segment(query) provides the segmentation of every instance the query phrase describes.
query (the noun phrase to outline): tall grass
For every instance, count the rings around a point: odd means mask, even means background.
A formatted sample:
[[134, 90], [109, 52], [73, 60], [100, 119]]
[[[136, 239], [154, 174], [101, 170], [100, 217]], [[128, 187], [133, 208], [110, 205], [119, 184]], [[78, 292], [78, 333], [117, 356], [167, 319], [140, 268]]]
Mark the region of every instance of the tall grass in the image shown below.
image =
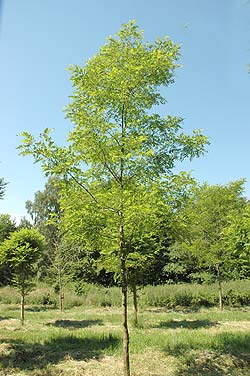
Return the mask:
[[[147, 286], [143, 291], [141, 302], [147, 306], [164, 307], [168, 308], [183, 307], [210, 307], [218, 305], [218, 289], [217, 284], [206, 285], [190, 284], [181, 284], [179, 285], [171, 285]], [[223, 300], [225, 305], [232, 306], [239, 306], [250, 305], [250, 280], [226, 282], [223, 285]]]
[[[212, 307], [218, 305], [218, 298], [217, 285], [179, 284], [181, 285], [171, 285], [147, 286], [140, 290], [139, 295], [139, 299], [141, 307], [163, 307], [169, 309], [177, 308]], [[84, 284], [80, 293], [76, 294], [72, 286], [66, 289], [64, 303], [65, 309], [77, 306], [106, 307], [119, 307], [121, 300], [120, 289], [117, 287], [106, 288], [89, 284]], [[225, 282], [223, 285], [223, 297], [225, 305], [234, 307], [250, 305], [250, 281], [239, 281]], [[31, 305], [44, 306], [53, 308], [57, 308], [59, 299], [53, 288], [43, 284], [38, 284], [26, 297], [26, 304]], [[11, 287], [4, 287], [0, 289], [0, 303], [11, 304], [19, 304], [20, 299], [17, 291]], [[129, 294], [129, 304], [132, 305], [132, 296]]]

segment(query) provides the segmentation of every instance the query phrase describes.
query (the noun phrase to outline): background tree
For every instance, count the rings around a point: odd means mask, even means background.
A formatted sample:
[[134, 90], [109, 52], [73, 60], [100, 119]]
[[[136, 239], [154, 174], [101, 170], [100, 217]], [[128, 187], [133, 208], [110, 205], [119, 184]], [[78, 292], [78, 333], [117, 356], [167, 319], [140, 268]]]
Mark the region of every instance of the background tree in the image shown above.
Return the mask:
[[233, 256], [231, 268], [234, 279], [235, 278], [245, 279], [244, 278], [250, 279], [250, 205], [249, 200], [240, 214], [240, 215], [230, 217], [230, 225], [226, 228], [224, 232], [225, 242], [225, 246], [229, 249]]
[[24, 312], [25, 296], [33, 284], [30, 279], [34, 274], [35, 270], [34, 266], [44, 248], [44, 238], [36, 229], [20, 229], [19, 231], [13, 232], [9, 238], [4, 240], [0, 246], [0, 258], [1, 262], [7, 262], [13, 269], [13, 283], [20, 292], [21, 298], [21, 322], [23, 325], [24, 319]]
[[79, 252], [77, 248], [79, 248], [65, 241], [62, 236], [57, 243], [54, 243], [54, 250], [53, 257], [50, 261], [50, 265], [48, 271], [48, 276], [52, 281], [55, 287], [55, 291], [59, 294], [59, 303], [60, 311], [62, 312], [64, 308], [64, 298], [65, 300], [64, 291], [65, 286], [73, 279], [75, 268], [75, 263], [77, 259]]
[[1, 179], [0, 177], [0, 199], [3, 199], [5, 192], [5, 188], [7, 184], [2, 177]]
[[189, 247], [185, 247], [183, 243], [179, 244], [178, 242], [170, 245], [168, 251], [168, 258], [164, 267], [165, 276], [167, 283], [187, 283], [191, 282], [192, 276], [198, 272], [198, 261], [194, 254], [190, 251]]
[[[55, 256], [54, 257], [54, 253], [58, 252], [58, 248], [62, 237], [60, 230], [61, 210], [59, 200], [60, 190], [59, 181], [55, 176], [51, 176], [46, 183], [43, 191], [37, 191], [33, 201], [30, 200], [26, 202], [26, 208], [28, 213], [31, 217], [34, 226], [40, 233], [44, 235], [47, 244], [46, 251], [44, 254], [44, 260], [42, 260], [41, 271], [41, 277], [46, 276]], [[26, 226], [29, 226], [29, 223], [25, 222], [27, 223], [22, 223]]]
[[[12, 234], [10, 233], [12, 233], [17, 230], [17, 227], [15, 222], [11, 217], [9, 214], [0, 214], [0, 244]], [[2, 261], [0, 261], [0, 285], [6, 285], [10, 283], [12, 278], [12, 271], [10, 265]]]
[[23, 217], [22, 216], [18, 225], [18, 229], [25, 228], [31, 229], [35, 226], [24, 216]]
[[15, 222], [11, 217], [9, 214], [0, 214], [0, 243], [2, 243], [5, 239], [9, 237], [9, 236], [12, 232], [16, 231], [17, 227], [16, 223]]
[[241, 214], [246, 202], [242, 196], [244, 180], [240, 180], [224, 185], [211, 185], [205, 184], [195, 190], [193, 195], [190, 199], [189, 202], [180, 215], [180, 220], [182, 228], [182, 239], [176, 245], [186, 251], [189, 249], [197, 259], [201, 267], [207, 267], [211, 272], [215, 272], [217, 277], [219, 294], [219, 306], [221, 310], [223, 309], [222, 294], [222, 287], [221, 283], [234, 257], [230, 249], [225, 242], [225, 232], [230, 224], [230, 218], [238, 216]]
[[[129, 227], [129, 214], [137, 208], [137, 201], [132, 199], [138, 187], [142, 186], [145, 194], [159, 185], [165, 174], [170, 172], [177, 161], [198, 156], [203, 152], [206, 139], [198, 130], [192, 136], [182, 133], [182, 118], [168, 116], [163, 118], [149, 110], [157, 105], [166, 103], [159, 90], [160, 85], [166, 86], [173, 82], [173, 77], [180, 48], [167, 38], [158, 39], [153, 43], [143, 43], [143, 34], [132, 21], [122, 27], [118, 34], [113, 37], [109, 37], [107, 42], [100, 50], [84, 67], [74, 66], [70, 68], [74, 91], [66, 111], [74, 126], [69, 135], [69, 146], [59, 147], [54, 143], [47, 128], [37, 142], [27, 131], [23, 135], [22, 154], [32, 154], [37, 162], [42, 162], [42, 167], [47, 174], [64, 176], [72, 185], [81, 187], [83, 195], [79, 202], [85, 214], [87, 209], [99, 213], [98, 222], [98, 234], [102, 233], [102, 237], [98, 237], [102, 252], [116, 257], [119, 262], [121, 280], [124, 375], [130, 376], [129, 357], [129, 339], [127, 315], [127, 263], [129, 252], [127, 244], [127, 227]], [[97, 228], [95, 215], [92, 232], [87, 240], [90, 244]], [[108, 223], [110, 226], [102, 226], [102, 222]]]

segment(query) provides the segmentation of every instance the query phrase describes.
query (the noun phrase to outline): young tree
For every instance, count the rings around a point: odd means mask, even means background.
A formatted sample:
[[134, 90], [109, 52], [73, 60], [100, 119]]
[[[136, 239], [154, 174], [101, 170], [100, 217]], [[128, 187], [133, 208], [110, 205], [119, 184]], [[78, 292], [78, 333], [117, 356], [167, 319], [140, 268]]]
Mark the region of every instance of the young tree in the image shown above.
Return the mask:
[[[41, 162], [45, 173], [63, 176], [68, 182], [79, 186], [85, 194], [79, 202], [84, 212], [88, 209], [99, 213], [99, 232], [103, 229], [100, 248], [108, 254], [114, 255], [119, 262], [122, 291], [122, 315], [124, 372], [125, 376], [130, 376], [129, 355], [129, 338], [127, 314], [127, 263], [129, 252], [127, 244], [127, 228], [129, 224], [129, 214], [137, 208], [136, 195], [133, 201], [133, 197], [139, 186], [143, 186], [146, 192], [160, 184], [166, 174], [170, 173], [176, 162], [187, 158], [192, 158], [201, 154], [207, 141], [200, 131], [195, 131], [193, 135], [185, 135], [182, 131], [182, 119], [178, 117], [163, 117], [150, 111], [155, 105], [166, 103], [159, 90], [160, 85], [167, 86], [173, 82], [174, 71], [178, 66], [176, 62], [179, 56], [179, 47], [166, 37], [162, 39], [158, 38], [154, 43], [143, 43], [143, 33], [139, 29], [133, 20], [122, 27], [115, 37], [109, 37], [107, 42], [100, 50], [84, 67], [74, 66], [70, 68], [74, 90], [71, 102], [66, 110], [67, 117], [75, 124], [68, 138], [69, 146], [59, 147], [53, 142], [47, 128], [37, 141], [27, 132], [23, 132], [24, 140], [20, 147], [23, 155], [32, 154], [37, 162]], [[94, 221], [93, 228], [88, 241], [95, 240], [96, 221]], [[103, 217], [111, 228], [102, 226]], [[115, 229], [111, 234], [110, 228]]]
[[48, 276], [51, 278], [55, 285], [55, 289], [59, 296], [59, 306], [61, 313], [64, 309], [64, 290], [67, 283], [71, 280], [74, 273], [74, 264], [77, 260], [78, 252], [75, 251], [76, 247], [66, 241], [61, 237], [56, 244], [54, 242], [54, 251], [53, 256], [50, 261], [50, 265], [48, 271]]
[[24, 228], [12, 233], [9, 239], [5, 239], [3, 243], [0, 246], [0, 262], [7, 262], [13, 269], [13, 282], [16, 287], [20, 292], [21, 298], [21, 322], [23, 326], [24, 320], [24, 315], [25, 295], [29, 290], [32, 285], [30, 279], [34, 274], [34, 265], [44, 248], [44, 238], [37, 230], [31, 229], [26, 229]]
[[240, 180], [224, 185], [211, 185], [205, 184], [194, 191], [193, 197], [191, 197], [189, 202], [180, 215], [180, 220], [182, 224], [182, 242], [180, 239], [178, 246], [185, 250], [189, 249], [194, 254], [201, 266], [208, 268], [216, 273], [218, 283], [219, 301], [219, 309], [223, 310], [222, 283], [223, 273], [225, 273], [232, 260], [233, 256], [232, 252], [226, 244], [225, 239], [225, 234], [226, 230], [230, 225], [230, 218], [238, 216], [242, 211], [245, 205], [245, 200], [242, 196], [244, 180]]

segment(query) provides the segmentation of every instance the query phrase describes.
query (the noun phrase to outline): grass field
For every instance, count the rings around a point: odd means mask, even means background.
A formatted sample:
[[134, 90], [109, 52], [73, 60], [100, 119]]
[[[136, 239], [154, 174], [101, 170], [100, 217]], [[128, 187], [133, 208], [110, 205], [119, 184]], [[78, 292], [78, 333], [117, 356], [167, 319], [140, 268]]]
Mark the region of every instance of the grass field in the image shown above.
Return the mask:
[[[38, 306], [26, 306], [26, 322], [22, 328], [19, 321], [19, 307], [15, 304], [0, 304], [0, 375], [65, 376], [113, 376], [122, 375], [120, 313], [119, 308], [109, 307], [77, 307], [69, 309], [62, 313], [55, 309]], [[235, 376], [250, 375], [250, 308], [231, 308], [219, 313], [216, 308], [193, 310], [167, 310], [163, 308], [145, 308], [140, 314], [138, 328], [134, 328], [131, 320], [130, 326], [131, 344], [131, 366], [132, 376], [178, 376], [201, 375], [217, 376], [226, 375]]]

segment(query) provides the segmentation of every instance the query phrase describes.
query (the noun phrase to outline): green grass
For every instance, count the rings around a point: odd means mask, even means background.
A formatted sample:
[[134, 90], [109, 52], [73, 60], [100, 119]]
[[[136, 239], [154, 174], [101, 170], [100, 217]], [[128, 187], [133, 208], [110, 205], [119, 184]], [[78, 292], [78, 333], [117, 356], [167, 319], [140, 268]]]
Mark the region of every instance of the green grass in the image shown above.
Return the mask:
[[[82, 375], [91, 376], [113, 376], [122, 374], [121, 352], [122, 352], [121, 318], [119, 309], [110, 307], [76, 307], [66, 310], [62, 314], [56, 309], [51, 309], [43, 307], [27, 307], [25, 326], [21, 326], [19, 320], [19, 305], [0, 304], [0, 375], [65, 376], [70, 374], [78, 376]], [[134, 328], [132, 324], [132, 312], [129, 310], [131, 339], [130, 343], [132, 376], [159, 376], [168, 375], [177, 376], [200, 375], [222, 376], [223, 375], [242, 376], [250, 375], [250, 308], [233, 308], [220, 312], [215, 309], [187, 310], [168, 310], [161, 308], [146, 308], [139, 315], [139, 328]]]

